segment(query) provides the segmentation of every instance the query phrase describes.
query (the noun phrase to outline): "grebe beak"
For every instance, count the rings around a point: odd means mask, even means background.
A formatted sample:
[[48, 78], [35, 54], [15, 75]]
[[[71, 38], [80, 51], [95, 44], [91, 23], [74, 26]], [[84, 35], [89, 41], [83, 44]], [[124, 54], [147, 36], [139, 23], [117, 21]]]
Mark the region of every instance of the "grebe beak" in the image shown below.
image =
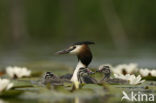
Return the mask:
[[101, 72], [103, 70], [96, 70], [96, 72]]
[[66, 54], [70, 53], [73, 49], [74, 48], [70, 48], [56, 52], [56, 54], [61, 55], [62, 54]]
[[62, 50], [55, 53], [59, 55], [64, 54], [68, 54], [70, 52], [66, 50]]

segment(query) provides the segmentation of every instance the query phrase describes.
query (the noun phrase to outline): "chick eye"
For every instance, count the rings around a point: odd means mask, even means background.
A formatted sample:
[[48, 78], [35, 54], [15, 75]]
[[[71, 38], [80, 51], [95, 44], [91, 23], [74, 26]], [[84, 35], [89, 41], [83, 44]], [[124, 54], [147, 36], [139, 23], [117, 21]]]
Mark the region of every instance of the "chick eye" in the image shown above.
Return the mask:
[[109, 73], [109, 70], [105, 70], [105, 73]]

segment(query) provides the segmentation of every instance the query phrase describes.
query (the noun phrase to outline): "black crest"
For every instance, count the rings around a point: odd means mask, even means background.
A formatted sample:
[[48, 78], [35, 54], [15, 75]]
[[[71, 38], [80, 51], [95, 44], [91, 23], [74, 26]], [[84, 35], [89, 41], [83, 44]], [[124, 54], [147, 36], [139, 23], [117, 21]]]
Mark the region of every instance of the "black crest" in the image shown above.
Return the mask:
[[78, 45], [87, 44], [85, 45], [96, 44], [94, 42], [88, 41], [80, 41], [82, 42], [78, 42], [71, 44], [74, 45]]

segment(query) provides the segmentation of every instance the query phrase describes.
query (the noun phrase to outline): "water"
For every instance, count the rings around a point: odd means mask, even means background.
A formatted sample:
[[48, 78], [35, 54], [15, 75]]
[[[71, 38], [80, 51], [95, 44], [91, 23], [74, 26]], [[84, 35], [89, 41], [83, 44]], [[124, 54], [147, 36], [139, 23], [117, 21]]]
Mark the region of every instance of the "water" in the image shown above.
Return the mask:
[[[26, 102], [35, 103], [47, 103], [51, 102], [60, 103], [87, 103], [85, 102], [93, 103], [97, 102], [98, 103], [114, 103], [121, 102], [122, 93], [123, 87], [120, 91], [121, 88], [114, 86], [109, 86], [109, 92], [103, 88], [106, 88], [102, 86], [92, 85], [85, 85], [82, 90], [79, 90], [72, 93], [68, 91], [61, 88], [56, 90], [54, 89], [49, 90], [44, 87], [36, 89], [36, 87], [30, 88], [22, 88], [22, 89], [27, 92], [17, 97], [13, 98], [6, 98], [0, 99], [0, 103], [28, 103]], [[58, 56], [53, 53], [63, 47], [58, 47], [54, 48], [54, 46], [38, 46], [36, 47], [26, 48], [22, 48], [6, 50], [1, 50], [0, 53], [0, 70], [4, 70], [6, 66], [12, 65], [25, 66], [32, 70], [34, 72], [39, 71], [43, 73], [47, 71], [51, 71], [57, 74], [57, 75], [61, 75], [67, 73], [72, 73], [73, 69], [76, 65], [77, 61], [75, 56], [68, 55], [64, 55]], [[90, 66], [88, 67], [94, 68], [98, 68], [99, 65], [104, 64], [110, 64], [115, 65], [119, 64], [138, 63], [140, 68], [141, 67], [146, 67], [150, 69], [155, 69], [156, 67], [156, 62], [155, 49], [142, 48], [128, 49], [124, 51], [120, 50], [110, 49], [104, 48], [103, 46], [101, 47], [92, 48], [93, 56], [94, 56], [93, 60]], [[140, 89], [135, 89], [135, 85], [132, 90], [139, 91], [137, 90], [145, 91], [145, 89], [144, 89], [147, 85], [147, 83], [143, 84], [145, 85], [141, 85]], [[41, 76], [40, 75], [37, 79], [41, 78]], [[122, 87], [122, 85], [119, 86]], [[126, 90], [128, 89], [123, 89]]]
[[[69, 55], [60, 55], [62, 56], [55, 55], [55, 52], [65, 47], [60, 46], [49, 46], [42, 45], [38, 46], [29, 46], [11, 49], [8, 49], [0, 50], [0, 67], [4, 67], [10, 65], [21, 65], [29, 63], [36, 61], [40, 62], [41, 61], [49, 62], [51, 61], [58, 62], [63, 64], [68, 65], [72, 67], [75, 67], [77, 60], [75, 56]], [[90, 67], [97, 67], [102, 64], [110, 64], [117, 65], [115, 64], [134, 63], [138, 63], [140, 67], [141, 67], [155, 68], [156, 66], [156, 62], [155, 64], [156, 58], [156, 54], [155, 56], [156, 48], [152, 47], [147, 48], [139, 47], [130, 48], [125, 50], [119, 50], [102, 46], [97, 46], [93, 47], [92, 45], [91, 50], [92, 48], [93, 57], [92, 64], [91, 62]]]

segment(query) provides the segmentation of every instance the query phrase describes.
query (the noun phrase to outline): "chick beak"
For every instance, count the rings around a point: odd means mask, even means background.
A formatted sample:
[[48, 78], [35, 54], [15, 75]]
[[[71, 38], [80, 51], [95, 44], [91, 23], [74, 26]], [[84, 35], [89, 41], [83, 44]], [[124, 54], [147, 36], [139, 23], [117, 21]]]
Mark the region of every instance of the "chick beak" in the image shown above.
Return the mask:
[[101, 70], [96, 70], [96, 72], [101, 72]]
[[88, 74], [91, 75], [96, 73], [91, 71], [92, 70], [87, 69]]

